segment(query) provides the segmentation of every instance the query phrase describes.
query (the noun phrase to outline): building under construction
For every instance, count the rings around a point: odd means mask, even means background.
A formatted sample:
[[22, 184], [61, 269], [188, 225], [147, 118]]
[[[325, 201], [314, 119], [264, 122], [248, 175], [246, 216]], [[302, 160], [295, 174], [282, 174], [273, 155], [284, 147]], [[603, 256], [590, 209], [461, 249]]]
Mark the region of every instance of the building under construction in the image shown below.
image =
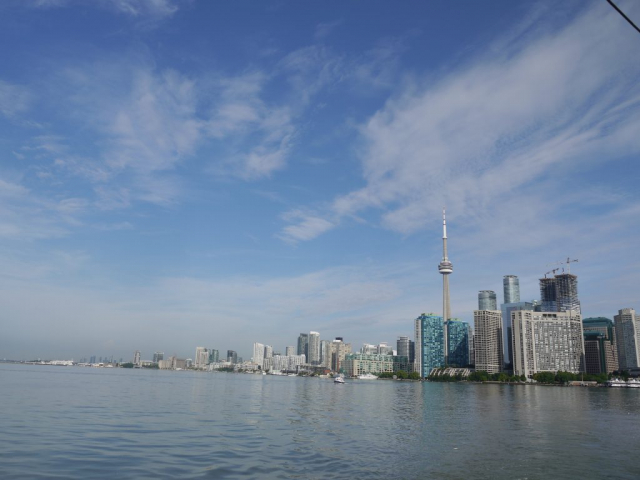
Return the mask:
[[578, 298], [578, 283], [577, 276], [569, 273], [565, 273], [549, 278], [545, 277], [540, 279], [541, 307], [542, 312], [561, 312], [574, 311], [580, 314], [581, 312], [580, 302]]

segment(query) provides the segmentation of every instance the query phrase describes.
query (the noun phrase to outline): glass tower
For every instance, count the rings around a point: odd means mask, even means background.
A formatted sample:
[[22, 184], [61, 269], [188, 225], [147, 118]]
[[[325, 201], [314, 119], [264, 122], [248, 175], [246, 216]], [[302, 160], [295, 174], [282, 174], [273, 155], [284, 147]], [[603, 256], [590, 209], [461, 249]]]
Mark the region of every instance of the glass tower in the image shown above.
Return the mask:
[[415, 354], [416, 358], [416, 366], [422, 377], [427, 377], [433, 368], [439, 368], [445, 366], [444, 324], [442, 316], [434, 314], [422, 314], [415, 320], [416, 334]]
[[517, 276], [513, 275], [505, 275], [503, 278], [503, 283], [504, 303], [516, 303], [520, 302], [520, 295], [519, 280]]
[[468, 323], [456, 319], [452, 319], [447, 322], [448, 350], [448, 365], [455, 367], [465, 367], [469, 365], [469, 344], [470, 328]]
[[483, 290], [478, 293], [478, 300], [479, 310], [497, 310], [497, 297], [495, 292], [491, 290]]

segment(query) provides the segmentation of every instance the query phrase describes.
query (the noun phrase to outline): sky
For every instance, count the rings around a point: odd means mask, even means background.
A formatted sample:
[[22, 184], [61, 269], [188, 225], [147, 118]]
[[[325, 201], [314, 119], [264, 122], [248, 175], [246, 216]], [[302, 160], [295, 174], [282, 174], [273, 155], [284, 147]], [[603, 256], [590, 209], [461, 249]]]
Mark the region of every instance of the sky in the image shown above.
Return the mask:
[[[583, 316], [613, 316], [620, 308], [640, 306], [640, 35], [604, 1], [350, 2], [155, 0], [7, 0], [0, 4], [0, 280], [0, 358], [80, 358], [92, 355], [131, 359], [136, 349], [148, 360], [157, 351], [193, 358], [196, 346], [236, 351], [247, 360], [256, 341], [283, 351], [302, 332], [319, 331], [323, 340], [341, 336], [357, 349], [364, 343], [395, 342], [399, 335], [413, 336], [413, 320], [421, 313], [442, 311], [442, 279], [436, 268], [442, 257], [442, 207], [447, 209], [452, 316], [472, 323], [478, 290], [495, 290], [501, 303], [503, 275], [519, 275], [523, 301], [539, 298], [538, 279], [569, 256], [571, 272], [578, 275]], [[640, 23], [640, 3], [620, 0], [618, 6]]]

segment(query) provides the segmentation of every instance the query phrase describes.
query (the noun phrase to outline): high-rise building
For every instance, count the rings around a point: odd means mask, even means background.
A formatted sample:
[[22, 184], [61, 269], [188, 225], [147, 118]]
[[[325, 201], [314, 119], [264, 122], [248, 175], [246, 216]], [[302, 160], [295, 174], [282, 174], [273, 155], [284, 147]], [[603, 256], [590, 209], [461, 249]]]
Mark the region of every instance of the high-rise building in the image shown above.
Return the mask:
[[297, 354], [296, 353], [296, 347], [294, 346], [287, 346], [285, 349], [285, 356], [289, 356]]
[[513, 275], [505, 275], [503, 278], [503, 286], [504, 302], [505, 304], [516, 303], [520, 302], [520, 293], [519, 280], [517, 276]]
[[449, 353], [448, 365], [454, 367], [466, 367], [470, 364], [469, 355], [469, 339], [470, 329], [468, 323], [455, 319], [449, 319], [447, 327], [447, 349]]
[[207, 348], [203, 347], [196, 347], [194, 366], [196, 368], [204, 368], [208, 364], [209, 358], [209, 353]]
[[515, 375], [524, 375], [531, 378], [533, 374], [544, 371], [551, 372], [565, 371], [576, 374], [584, 371], [584, 346], [582, 322], [581, 316], [574, 311], [562, 312], [538, 312], [521, 310], [512, 312], [513, 344], [513, 367]]
[[140, 351], [136, 350], [134, 353], [134, 357], [133, 364], [137, 366], [141, 366], [142, 364], [141, 359], [141, 355]]
[[[443, 278], [443, 314], [442, 318], [443, 322], [443, 339], [447, 338], [446, 331], [447, 327], [446, 323], [451, 315], [450, 301], [449, 284], [449, 275], [452, 273], [453, 269], [452, 263], [448, 259], [446, 222], [445, 209], [443, 209], [443, 256], [442, 260], [439, 264], [439, 271]], [[444, 349], [443, 353], [445, 361], [446, 362], [448, 352], [446, 342], [443, 341]], [[428, 376], [429, 372], [428, 372], [423, 376]]]
[[489, 290], [483, 290], [478, 292], [478, 310], [497, 310], [497, 297], [495, 291]]
[[422, 313], [415, 321], [415, 362], [414, 371], [419, 372], [421, 377], [427, 377], [433, 368], [443, 367], [445, 364], [445, 358], [444, 354], [445, 346], [445, 332], [444, 323], [442, 317], [432, 313], [428, 314]]
[[474, 313], [474, 335], [475, 367], [476, 371], [485, 371], [489, 373], [500, 373], [503, 369], [502, 323], [501, 311], [495, 310], [476, 310]]
[[96, 356], [94, 355], [93, 354], [90, 358], [90, 362], [91, 364], [95, 364], [96, 362]]
[[309, 333], [308, 340], [308, 363], [312, 365], [320, 365], [320, 334], [313, 331]]
[[211, 364], [220, 362], [219, 361], [219, 350], [215, 349], [209, 349], [209, 363]]
[[331, 342], [326, 340], [320, 340], [320, 365], [326, 368], [331, 368], [331, 345], [330, 347]]
[[297, 354], [300, 355], [304, 355], [308, 360], [308, 347], [309, 337], [307, 333], [300, 333], [297, 344]]
[[410, 340], [409, 336], [399, 336], [397, 340], [397, 355], [400, 356], [409, 358], [409, 362], [412, 366], [415, 360], [414, 356], [415, 352], [415, 346], [414, 342]]
[[332, 341], [330, 345], [331, 357], [331, 370], [335, 372], [341, 372], [342, 368], [342, 364], [347, 354], [352, 353], [351, 344], [344, 342], [342, 337], [336, 337], [334, 341]]
[[164, 352], [155, 352], [153, 356], [153, 363], [158, 363], [159, 361], [164, 359]]
[[238, 363], [238, 357], [237, 352], [232, 350], [228, 350], [227, 353], [227, 362], [234, 364]]
[[526, 310], [535, 311], [535, 304], [532, 302], [518, 302], [514, 303], [506, 303], [501, 305], [502, 319], [503, 349], [503, 356], [505, 364], [510, 371], [512, 368], [513, 361], [512, 348], [512, 331], [511, 312], [521, 310]]
[[612, 320], [602, 317], [590, 318], [583, 319], [583, 328], [585, 355], [585, 369], [586, 373], [591, 374], [611, 373], [618, 370], [617, 349], [615, 334], [615, 328]]
[[253, 345], [253, 351], [252, 362], [260, 367], [258, 368], [263, 368], [265, 353], [265, 345], [260, 343], [256, 342]]
[[626, 308], [619, 310], [618, 315], [614, 316], [617, 348], [619, 366], [620, 370], [627, 370], [640, 367], [640, 321], [633, 308]]
[[264, 358], [272, 358], [273, 356], [273, 347], [269, 345], [265, 345], [264, 348]]
[[541, 310], [544, 312], [564, 312], [573, 311], [580, 314], [581, 310], [580, 302], [578, 298], [578, 283], [577, 276], [569, 273], [564, 273], [550, 278], [544, 278], [540, 279], [541, 304]]

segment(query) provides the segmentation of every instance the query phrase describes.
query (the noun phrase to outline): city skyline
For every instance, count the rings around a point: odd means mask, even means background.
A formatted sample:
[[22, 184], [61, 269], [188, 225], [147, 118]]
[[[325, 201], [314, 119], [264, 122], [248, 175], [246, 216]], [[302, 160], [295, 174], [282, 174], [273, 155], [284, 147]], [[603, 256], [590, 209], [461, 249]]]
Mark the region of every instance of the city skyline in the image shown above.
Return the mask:
[[[3, 71], [0, 75], [0, 293], [1, 317], [0, 358], [111, 356], [129, 358], [135, 350], [190, 356], [199, 344], [249, 358], [253, 338], [283, 350], [302, 332], [320, 331], [326, 339], [342, 336], [354, 345], [412, 336], [412, 321], [422, 312], [442, 310], [442, 282], [433, 268], [441, 256], [439, 213], [447, 205], [449, 244], [457, 271], [450, 279], [451, 316], [472, 324], [479, 290], [502, 292], [504, 275], [518, 275], [522, 303], [539, 298], [539, 280], [552, 262], [577, 257], [582, 317], [612, 317], [620, 308], [638, 308], [640, 276], [638, 164], [640, 120], [640, 52], [635, 31], [605, 2], [542, 2], [531, 5], [505, 1], [459, 6], [419, 2], [349, 6], [338, 10], [283, 1], [252, 6], [196, 1], [124, 2], [118, 1], [5, 2], [0, 9]], [[640, 5], [623, 1], [621, 7], [629, 16], [640, 19]], [[625, 259], [612, 270], [611, 258]]]

